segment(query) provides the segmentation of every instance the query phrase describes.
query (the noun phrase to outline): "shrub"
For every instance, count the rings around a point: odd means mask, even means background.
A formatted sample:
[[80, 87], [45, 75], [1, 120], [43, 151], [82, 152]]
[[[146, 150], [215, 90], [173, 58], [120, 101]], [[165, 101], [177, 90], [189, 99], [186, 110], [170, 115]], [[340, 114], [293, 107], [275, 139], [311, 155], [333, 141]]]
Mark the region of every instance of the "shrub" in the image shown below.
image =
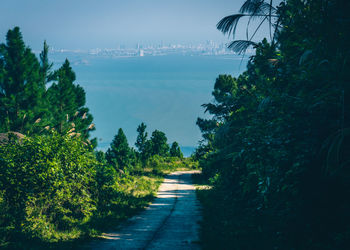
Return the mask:
[[0, 188], [2, 192], [1, 231], [5, 230], [7, 234], [16, 233], [23, 233], [28, 237], [52, 242], [64, 239], [79, 237], [79, 232], [78, 228], [88, 221], [96, 207], [92, 194], [95, 189], [95, 167], [98, 163], [93, 155], [79, 138], [72, 138], [68, 136], [62, 136], [54, 133], [47, 136], [35, 136], [31, 138], [24, 138], [20, 143], [16, 142], [0, 145]]

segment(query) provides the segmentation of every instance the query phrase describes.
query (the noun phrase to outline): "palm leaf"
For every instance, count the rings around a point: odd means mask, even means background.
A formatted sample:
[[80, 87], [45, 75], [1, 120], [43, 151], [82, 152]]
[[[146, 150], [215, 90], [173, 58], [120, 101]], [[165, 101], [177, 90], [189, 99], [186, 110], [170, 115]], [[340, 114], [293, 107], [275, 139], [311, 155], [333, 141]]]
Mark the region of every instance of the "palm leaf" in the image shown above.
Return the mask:
[[236, 40], [232, 42], [228, 45], [228, 48], [239, 54], [241, 54], [245, 52], [248, 48], [248, 47], [253, 46], [257, 46], [257, 43], [253, 42], [254, 41], [244, 40]]
[[233, 15], [227, 16], [220, 20], [217, 25], [217, 29], [224, 33], [224, 34], [228, 34], [230, 37], [230, 35], [235, 33], [237, 27], [238, 21], [239, 21], [241, 17], [246, 16], [245, 14], [235, 14]]
[[247, 0], [242, 6], [239, 11], [240, 13], [244, 13], [252, 15], [253, 17], [265, 15], [271, 11], [271, 13], [275, 13], [276, 10], [272, 5], [265, 2], [263, 1], [265, 0]]
[[335, 173], [346, 165], [347, 164], [344, 164], [340, 158], [341, 151], [344, 146], [344, 141], [345, 137], [349, 137], [350, 135], [350, 128], [345, 128], [338, 131], [334, 134], [329, 136], [325, 141], [321, 149], [321, 153], [325, 153], [326, 157], [325, 167], [324, 165], [326, 175], [327, 174], [330, 174]]

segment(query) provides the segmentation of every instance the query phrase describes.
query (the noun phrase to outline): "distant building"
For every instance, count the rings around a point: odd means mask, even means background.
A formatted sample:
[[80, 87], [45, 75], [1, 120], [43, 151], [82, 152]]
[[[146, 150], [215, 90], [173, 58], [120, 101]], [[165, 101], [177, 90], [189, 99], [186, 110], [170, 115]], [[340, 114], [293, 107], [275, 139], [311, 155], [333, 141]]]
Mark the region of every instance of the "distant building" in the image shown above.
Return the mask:
[[145, 50], [141, 49], [139, 51], [139, 56], [142, 57], [144, 56], [144, 51]]

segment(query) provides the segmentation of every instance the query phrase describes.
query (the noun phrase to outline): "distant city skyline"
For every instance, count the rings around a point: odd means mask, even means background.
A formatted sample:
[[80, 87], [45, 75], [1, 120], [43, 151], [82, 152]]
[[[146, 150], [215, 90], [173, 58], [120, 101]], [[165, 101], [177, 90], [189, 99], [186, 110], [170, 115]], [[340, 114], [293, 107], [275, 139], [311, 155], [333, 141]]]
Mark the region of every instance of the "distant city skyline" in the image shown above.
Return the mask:
[[[171, 48], [176, 49], [187, 48], [187, 49], [210, 48], [217, 48], [219, 47], [224, 48], [222, 47], [227, 48], [227, 42], [216, 42], [212, 40], [208, 40], [196, 43], [192, 42], [188, 43], [170, 43], [172, 42], [166, 43], [145, 43], [147, 44], [141, 43], [137, 43], [128, 45], [124, 44], [118, 44], [117, 43], [115, 47], [104, 47], [106, 48], [98, 47], [92, 48], [83, 50], [83, 49], [58, 48], [56, 47], [50, 46], [50, 50], [53, 51], [58, 51], [62, 50], [74, 52], [89, 52], [97, 50], [127, 50], [138, 49], [136, 50], [143, 49], [167, 49]], [[36, 51], [42, 51], [40, 50], [42, 49], [38, 50]]]
[[[131, 47], [137, 44], [170, 44], [188, 44], [192, 43], [197, 44], [209, 40], [219, 43], [226, 43], [231, 40], [216, 29], [217, 22], [226, 15], [237, 13], [244, 0], [179, 0], [175, 1], [155, 0], [131, 0], [127, 1], [117, 0], [53, 0], [49, 1], [37, 0], [2, 0], [2, 7], [0, 11], [0, 30], [1, 42], [5, 41], [6, 32], [16, 26], [20, 27], [26, 44], [35, 50], [40, 50], [45, 39], [52, 48], [74, 49], [115, 48], [120, 45]], [[245, 25], [244, 20], [237, 32], [237, 38], [245, 37]], [[264, 27], [261, 32], [264, 33]]]
[[139, 42], [133, 43], [128, 44], [118, 43], [113, 47], [94, 47], [86, 49], [60, 47], [56, 47], [50, 46], [50, 50], [59, 50], [64, 49], [62, 50], [81, 51], [88, 51], [96, 49], [115, 49], [119, 50], [128, 49], [134, 49], [155, 48], [161, 48], [178, 47], [176, 48], [184, 47], [191, 48], [189, 47], [196, 48], [200, 46], [202, 47], [213, 46], [226, 46], [228, 43], [228, 41], [220, 41], [206, 40], [202, 40], [204, 41], [194, 42], [170, 42], [166, 43], [162, 42], [142, 43]]
[[[76, 49], [74, 50], [50, 47], [50, 53], [66, 54], [67, 58], [71, 57], [75, 54], [79, 54], [82, 56], [91, 56], [114, 57], [156, 56], [173, 55], [188, 55], [192, 56], [211, 55], [232, 55], [237, 53], [227, 48], [227, 43], [217, 43], [211, 40], [209, 40], [204, 43], [194, 44], [152, 44], [146, 45], [142, 44], [138, 44], [134, 46], [128, 47], [121, 45], [114, 48], [97, 48], [86, 50]], [[250, 55], [254, 52], [254, 48], [250, 48], [246, 51], [246, 55]], [[42, 50], [34, 50], [35, 54], [39, 54]]]

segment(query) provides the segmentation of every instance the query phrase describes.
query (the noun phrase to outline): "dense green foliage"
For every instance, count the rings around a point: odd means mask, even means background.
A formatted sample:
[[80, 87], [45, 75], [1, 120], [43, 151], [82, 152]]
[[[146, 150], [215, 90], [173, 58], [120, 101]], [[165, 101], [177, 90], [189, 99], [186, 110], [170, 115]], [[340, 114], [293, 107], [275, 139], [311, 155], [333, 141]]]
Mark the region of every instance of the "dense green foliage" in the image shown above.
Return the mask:
[[46, 117], [48, 112], [46, 105], [44, 96], [46, 91], [44, 83], [40, 80], [40, 65], [38, 60], [32, 51], [26, 47], [22, 39], [22, 36], [18, 27], [9, 30], [6, 37], [6, 44], [0, 44], [0, 131], [13, 131], [22, 132], [27, 131], [32, 132], [36, 127], [34, 125], [38, 118]]
[[[74, 84], [75, 79], [75, 75], [67, 59], [61, 67], [52, 73], [52, 65], [48, 59], [48, 46], [45, 41], [43, 50], [40, 54], [38, 59], [30, 48], [26, 47], [19, 28], [15, 27], [13, 30], [9, 30], [6, 37], [6, 43], [0, 45], [0, 132], [14, 131], [29, 135], [34, 134], [43, 134], [50, 129], [54, 129], [63, 135], [67, 133], [74, 133], [88, 141], [90, 131], [94, 130], [93, 118], [85, 104], [85, 92], [82, 87]], [[46, 90], [46, 84], [52, 81], [52, 85]], [[96, 146], [95, 138], [91, 143]]]
[[146, 131], [147, 126], [143, 123], [141, 123], [137, 128], [138, 135], [136, 140], [135, 145], [136, 146], [139, 153], [140, 158], [143, 163], [144, 163], [147, 158], [148, 158], [150, 149], [150, 145], [148, 141], [147, 140], [148, 133]]
[[167, 143], [167, 138], [164, 132], [157, 130], [156, 130], [152, 132], [152, 135], [150, 139], [151, 145], [151, 154], [154, 155], [167, 156], [169, 153], [169, 146]]
[[147, 126], [142, 122], [137, 129], [138, 134], [137, 139], [135, 145], [138, 150], [138, 156], [143, 164], [152, 156], [156, 155], [164, 157], [168, 156], [173, 157], [183, 158], [183, 155], [181, 151], [180, 147], [177, 142], [173, 142], [170, 148], [169, 147], [165, 133], [158, 130], [153, 131], [150, 139], [147, 138], [148, 134], [146, 131]]
[[[163, 171], [174, 170], [178, 166], [170, 160], [165, 166], [161, 165], [162, 159], [152, 163], [148, 171], [123, 173], [116, 170], [115, 166], [107, 164], [103, 153], [99, 152], [97, 158], [91, 150], [91, 146], [86, 146], [82, 137], [63, 136], [55, 132], [49, 135], [26, 137], [17, 142], [14, 138], [9, 143], [0, 145], [0, 212], [0, 245], [11, 247], [24, 247], [28, 244], [45, 247], [44, 243], [62, 242], [90, 235], [94, 235], [110, 226], [115, 226], [122, 220], [130, 216], [148, 204], [152, 199], [162, 179]], [[191, 163], [186, 163], [185, 168]]]
[[[204, 140], [196, 153], [203, 169], [203, 173], [213, 186], [213, 190], [201, 192], [204, 203], [203, 244], [209, 248], [216, 246], [220, 241], [220, 248], [233, 249], [348, 249], [350, 245], [350, 218], [348, 214], [350, 207], [349, 137], [350, 115], [349, 111], [350, 53], [350, 24], [348, 16], [349, 2], [338, 0], [285, 0], [276, 8], [278, 30], [274, 42], [264, 40], [256, 45], [255, 55], [251, 57], [246, 71], [237, 78], [229, 76], [218, 76], [213, 91], [214, 102], [203, 105], [209, 113], [214, 116], [210, 119], [198, 119], [197, 123], [202, 131]], [[246, 1], [251, 3], [264, 1]]]
[[84, 237], [97, 235], [102, 231], [115, 226], [123, 220], [131, 216], [144, 207], [152, 200], [164, 174], [168, 173], [177, 169], [186, 169], [198, 167], [191, 159], [180, 159], [176, 157], [164, 157], [157, 155], [151, 155], [143, 165], [141, 158], [137, 157], [129, 147], [124, 132], [120, 129], [106, 154], [100, 151], [93, 152], [91, 145], [87, 144], [83, 138], [74, 134], [61, 135], [55, 131], [46, 135], [35, 135], [18, 139], [14, 136], [9, 136], [9, 141], [0, 145], [0, 233], [0, 246], [5, 246], [18, 248], [25, 247], [29, 244], [39, 247], [49, 247], [54, 243], [61, 248], [62, 242], [70, 241]]
[[59, 133], [63, 134], [70, 130], [73, 126], [75, 132], [85, 139], [89, 139], [89, 132], [94, 129], [94, 125], [92, 123], [93, 117], [89, 112], [88, 108], [84, 107], [86, 101], [85, 98], [85, 91], [81, 86], [73, 84], [76, 78], [68, 60], [66, 59], [63, 65], [56, 71], [54, 73], [52, 77], [55, 81], [47, 90], [47, 98], [50, 104], [50, 110], [52, 118], [51, 127], [55, 128]]
[[[147, 127], [145, 123], [141, 123], [137, 128], [138, 135], [135, 144], [137, 151], [129, 147], [126, 136], [121, 128], [119, 128], [118, 132], [111, 144], [104, 157], [102, 152], [98, 152], [99, 158], [105, 158], [109, 165], [113, 166], [117, 170], [136, 170], [141, 167], [146, 167], [150, 165], [154, 166], [159, 165], [159, 160], [164, 159], [174, 159], [170, 161], [173, 162], [179, 159], [183, 159], [183, 155], [177, 142], [174, 142], [170, 149], [169, 147], [165, 133], [158, 130], [153, 131], [150, 139], [147, 138], [148, 134], [146, 131]], [[155, 160], [158, 163], [154, 163]]]
[[127, 139], [121, 127], [118, 131], [118, 133], [113, 140], [109, 148], [106, 153], [106, 159], [109, 164], [114, 166], [117, 169], [124, 169], [129, 166], [131, 155], [131, 151], [128, 144]]
[[81, 139], [55, 134], [47, 136], [35, 136], [23, 139], [19, 142], [14, 141], [0, 146], [0, 189], [2, 193], [1, 229], [12, 233], [25, 233], [27, 237], [39, 238], [44, 240], [57, 241], [66, 238], [64, 232], [68, 230], [73, 231], [88, 221], [96, 208], [94, 197], [96, 190], [94, 182], [97, 162], [94, 156], [82, 142]]
[[173, 144], [171, 146], [169, 151], [170, 155], [170, 156], [174, 157], [183, 158], [183, 154], [182, 153], [178, 143], [177, 142], [173, 142]]

